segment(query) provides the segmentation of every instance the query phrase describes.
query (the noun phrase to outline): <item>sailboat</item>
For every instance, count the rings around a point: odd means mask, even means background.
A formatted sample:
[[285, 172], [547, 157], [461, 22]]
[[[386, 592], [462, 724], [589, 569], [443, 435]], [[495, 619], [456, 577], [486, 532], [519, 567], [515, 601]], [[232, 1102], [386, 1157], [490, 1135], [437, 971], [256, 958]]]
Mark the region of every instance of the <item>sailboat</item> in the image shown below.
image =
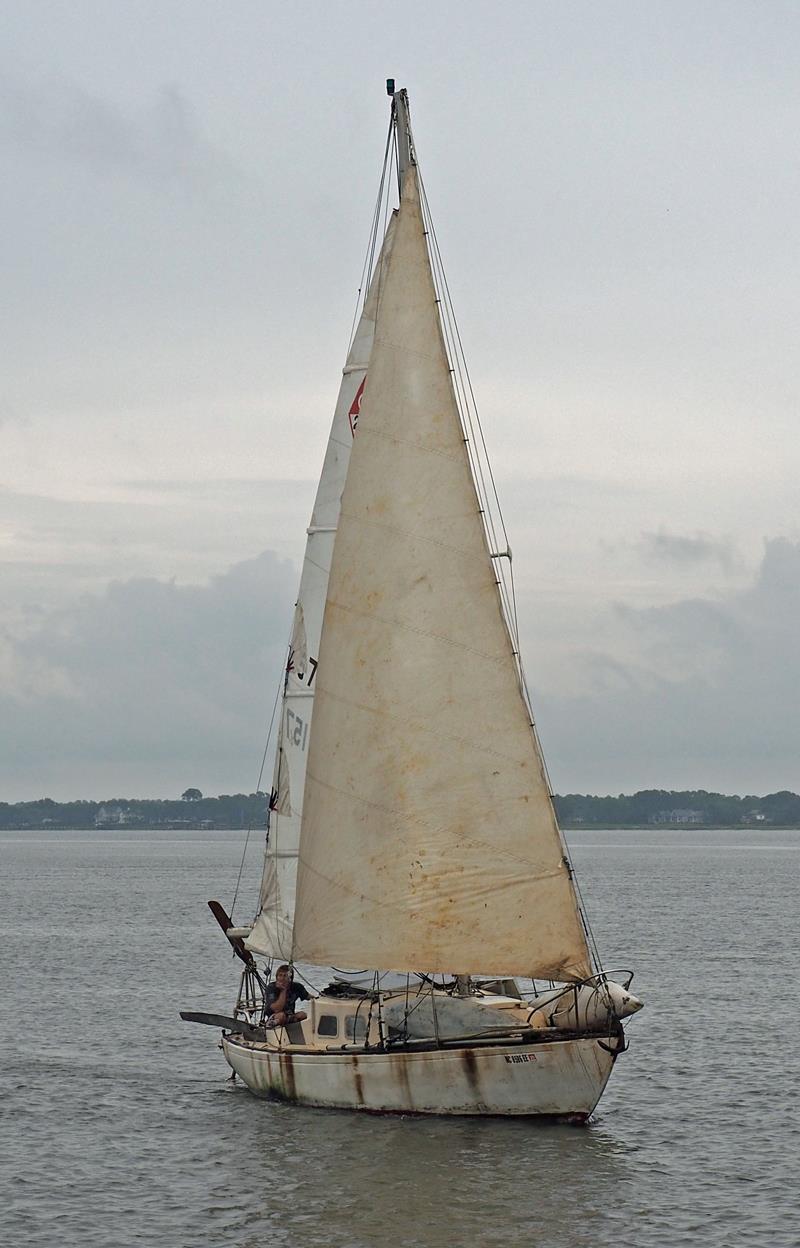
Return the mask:
[[[632, 973], [604, 971], [583, 911], [573, 869], [559, 828], [525, 683], [509, 577], [511, 549], [499, 549], [481, 452], [410, 124], [408, 95], [388, 81], [391, 115], [361, 312], [345, 366], [310, 525], [282, 687], [262, 887], [254, 923], [237, 928], [218, 902], [210, 904], [244, 966], [232, 1016], [183, 1012], [185, 1018], [222, 1027], [221, 1047], [228, 1064], [252, 1091], [307, 1105], [400, 1113], [548, 1116], [584, 1122], [591, 1115], [626, 1044], [623, 1021], [642, 1007], [630, 990]], [[305, 967], [328, 968], [301, 1021], [275, 1021], [267, 1003], [267, 981], [281, 962], [298, 976]], [[399, 207], [380, 208], [396, 171]]]

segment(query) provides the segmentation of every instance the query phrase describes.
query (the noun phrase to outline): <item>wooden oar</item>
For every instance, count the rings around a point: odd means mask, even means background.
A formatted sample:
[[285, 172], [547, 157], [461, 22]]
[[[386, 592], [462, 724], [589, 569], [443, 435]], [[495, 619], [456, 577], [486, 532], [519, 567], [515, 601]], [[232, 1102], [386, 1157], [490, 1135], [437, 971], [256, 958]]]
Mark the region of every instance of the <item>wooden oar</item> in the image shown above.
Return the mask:
[[221, 1014], [181, 1010], [180, 1017], [185, 1021], [203, 1024], [221, 1028], [228, 1031], [241, 1035], [250, 1040], [263, 1042], [265, 1038], [264, 1031], [256, 1028], [243, 1020]]
[[229, 931], [233, 926], [232, 920], [221, 904], [215, 900], [208, 900], [208, 906], [225, 934], [235, 953], [249, 968], [255, 969], [256, 964], [252, 954], [245, 946], [241, 936], [229, 936]]

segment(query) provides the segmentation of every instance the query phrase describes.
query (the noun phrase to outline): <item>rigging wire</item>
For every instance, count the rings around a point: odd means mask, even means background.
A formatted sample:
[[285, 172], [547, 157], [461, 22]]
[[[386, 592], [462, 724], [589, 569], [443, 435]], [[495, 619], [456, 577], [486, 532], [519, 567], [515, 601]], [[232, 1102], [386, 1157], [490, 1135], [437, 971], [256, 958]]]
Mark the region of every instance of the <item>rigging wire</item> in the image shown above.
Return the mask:
[[[264, 748], [261, 760], [256, 787], [256, 793], [261, 792], [261, 786], [273, 729], [277, 707], [281, 692], [281, 682], [279, 682], [274, 701]], [[233, 898], [229, 912], [232, 919], [238, 895], [246, 857], [249, 841], [254, 821], [250, 820], [248, 827]], [[269, 808], [267, 814], [267, 830], [269, 827]]]
[[[500, 551], [501, 539], [509, 549], [508, 536], [499, 503], [469, 375], [436, 234], [422, 178], [419, 173], [420, 191], [435, 285], [439, 299], [440, 316], [456, 394], [457, 405], [464, 429], [466, 446], [481, 507], [490, 551]], [[505, 571], [501, 565], [496, 570], [496, 577], [502, 598], [516, 657], [519, 653], [518, 626], [514, 601], [506, 585]], [[487, 474], [492, 484], [495, 501], [494, 507], [489, 505], [489, 492], [486, 485]]]
[[358, 289], [352, 324], [348, 341], [348, 354], [352, 345], [360, 311], [368, 293], [373, 269], [382, 204], [385, 197], [388, 205], [387, 171], [391, 166], [391, 158], [394, 139], [394, 128], [393, 119], [390, 119], [377, 198], [372, 215], [367, 248]]
[[[361, 274], [348, 344], [348, 355], [354, 339], [360, 311], [367, 297], [373, 272], [377, 243], [381, 222], [381, 214], [383, 209], [383, 235], [385, 235], [389, 209], [389, 199], [387, 174], [392, 165], [392, 155], [396, 150], [396, 135], [394, 121], [391, 117], [385, 145], [378, 192], [371, 219], [368, 242]], [[257, 787], [259, 792], [268, 755], [278, 703], [286, 688], [287, 670], [284, 669], [277, 688], [259, 772]], [[238, 897], [252, 826], [252, 822], [248, 827], [230, 912], [231, 916]], [[267, 833], [269, 842], [270, 821], [268, 809], [267, 816]], [[277, 910], [278, 900], [276, 896], [276, 923], [278, 917]], [[277, 838], [273, 848], [277, 854]], [[270, 853], [268, 844], [266, 854]]]

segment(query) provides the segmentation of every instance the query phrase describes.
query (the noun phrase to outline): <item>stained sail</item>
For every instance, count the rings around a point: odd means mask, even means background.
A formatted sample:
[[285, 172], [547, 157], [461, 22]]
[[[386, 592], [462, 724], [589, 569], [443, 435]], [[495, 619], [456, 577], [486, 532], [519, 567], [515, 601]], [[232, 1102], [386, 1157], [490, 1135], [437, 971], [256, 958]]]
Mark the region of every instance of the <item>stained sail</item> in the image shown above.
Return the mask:
[[391, 254], [381, 288], [374, 345], [342, 502], [325, 607], [303, 811], [293, 949], [295, 959], [340, 966], [526, 974], [563, 980], [591, 973], [588, 950], [518, 676], [473, 483], [444, 347], [424, 234], [414, 165], [407, 170]]
[[260, 894], [259, 913], [246, 944], [252, 951], [288, 960], [291, 952], [298, 850], [310, 725], [315, 692], [315, 674], [334, 536], [373, 341], [378, 293], [392, 243], [395, 221], [391, 219], [353, 342], [345, 366], [311, 520], [289, 648], [279, 727], [271, 798], [270, 828]]

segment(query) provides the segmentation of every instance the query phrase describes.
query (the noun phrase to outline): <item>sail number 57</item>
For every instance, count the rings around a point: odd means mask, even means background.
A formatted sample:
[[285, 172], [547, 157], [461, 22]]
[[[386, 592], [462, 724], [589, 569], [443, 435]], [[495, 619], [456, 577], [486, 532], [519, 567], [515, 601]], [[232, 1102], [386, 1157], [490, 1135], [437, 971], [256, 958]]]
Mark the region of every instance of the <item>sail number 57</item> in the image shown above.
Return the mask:
[[286, 707], [286, 737], [289, 742], [305, 751], [307, 742], [308, 728], [308, 721], [304, 719], [295, 712], [290, 707]]

